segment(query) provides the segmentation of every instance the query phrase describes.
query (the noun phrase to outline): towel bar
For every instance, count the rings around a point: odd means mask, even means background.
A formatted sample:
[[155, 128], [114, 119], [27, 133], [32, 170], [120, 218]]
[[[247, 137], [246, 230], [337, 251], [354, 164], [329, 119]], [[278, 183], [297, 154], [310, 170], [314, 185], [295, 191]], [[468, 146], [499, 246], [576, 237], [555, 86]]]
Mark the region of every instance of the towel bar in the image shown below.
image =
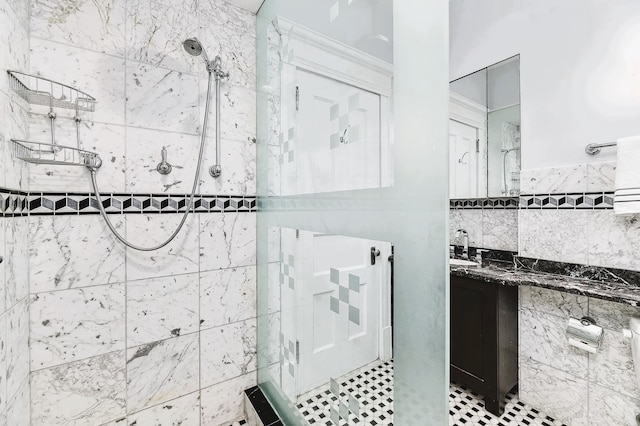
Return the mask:
[[588, 144], [585, 148], [585, 152], [590, 155], [595, 155], [601, 152], [601, 148], [608, 147], [616, 146], [618, 142], [607, 142], [609, 143], [593, 144]]

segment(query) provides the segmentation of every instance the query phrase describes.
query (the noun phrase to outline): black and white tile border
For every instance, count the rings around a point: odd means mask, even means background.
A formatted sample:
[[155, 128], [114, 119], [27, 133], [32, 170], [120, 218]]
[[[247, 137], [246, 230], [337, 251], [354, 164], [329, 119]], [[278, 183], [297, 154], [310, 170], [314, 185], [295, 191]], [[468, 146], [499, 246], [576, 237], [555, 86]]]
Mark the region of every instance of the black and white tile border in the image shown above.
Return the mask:
[[598, 209], [613, 209], [613, 204], [614, 194], [611, 192], [600, 192], [598, 193], [576, 193], [554, 194], [540, 194], [522, 195], [518, 198], [490, 198], [468, 199], [456, 199], [450, 200], [450, 209], [479, 209], [483, 210], [492, 209]]
[[[0, 217], [36, 215], [54, 215], [99, 214], [96, 197], [89, 193], [56, 193], [11, 191], [0, 187]], [[613, 208], [613, 193], [574, 193], [570, 194], [544, 194], [522, 195], [518, 198], [450, 199], [450, 209], [474, 209], [478, 210], [517, 209], [592, 209], [597, 210]], [[167, 214], [184, 212], [189, 200], [189, 194], [116, 194], [102, 194], [103, 205], [108, 214], [137, 213], [158, 213]], [[202, 213], [257, 212], [257, 196], [209, 195], [195, 195], [193, 212]]]
[[520, 209], [613, 209], [614, 193], [601, 193], [572, 193], [564, 194], [520, 195]]
[[[0, 217], [47, 215], [70, 215], [99, 214], [98, 202], [94, 195], [87, 193], [45, 193], [33, 192], [29, 193], [6, 190], [0, 188]], [[102, 203], [108, 214], [150, 213], [167, 214], [184, 212], [187, 207], [190, 195], [186, 194], [102, 194]], [[257, 203], [255, 196], [207, 195], [195, 195], [193, 203], [193, 213], [222, 213], [255, 212]]]
[[519, 205], [519, 201], [517, 197], [510, 198], [485, 198], [463, 199], [454, 199], [450, 200], [450, 209], [518, 209]]

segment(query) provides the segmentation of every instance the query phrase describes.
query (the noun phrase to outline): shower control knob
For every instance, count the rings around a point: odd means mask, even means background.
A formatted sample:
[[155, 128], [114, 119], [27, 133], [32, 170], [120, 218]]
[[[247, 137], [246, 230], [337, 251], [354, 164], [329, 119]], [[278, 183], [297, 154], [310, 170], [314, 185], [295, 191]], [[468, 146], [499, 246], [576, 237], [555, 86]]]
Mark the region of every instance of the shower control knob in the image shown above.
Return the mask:
[[2, 256], [0, 256], [0, 264], [3, 263], [3, 259], [4, 260]]
[[156, 169], [161, 175], [166, 175], [170, 174], [172, 170], [172, 166], [167, 162], [167, 152], [166, 147], [163, 147], [162, 152], [161, 150], [162, 160], [157, 166]]
[[210, 167], [209, 172], [212, 177], [216, 178], [220, 176], [221, 174], [221, 166], [219, 165], [214, 165]]

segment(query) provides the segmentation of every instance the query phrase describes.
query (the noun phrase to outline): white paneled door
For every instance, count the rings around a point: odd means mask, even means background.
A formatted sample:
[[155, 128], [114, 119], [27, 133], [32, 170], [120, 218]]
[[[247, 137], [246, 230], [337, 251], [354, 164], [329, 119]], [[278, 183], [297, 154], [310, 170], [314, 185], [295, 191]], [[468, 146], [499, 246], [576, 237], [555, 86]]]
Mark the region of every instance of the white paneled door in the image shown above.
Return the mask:
[[322, 76], [297, 69], [296, 76], [296, 87], [297, 95], [295, 119], [295, 172], [291, 183], [294, 188], [289, 188], [292, 193], [302, 194], [374, 188], [381, 187], [381, 155], [380, 96], [362, 89]]
[[[296, 295], [298, 310], [298, 337], [300, 356], [298, 368], [298, 395], [327, 383], [329, 379], [338, 377], [378, 359], [380, 351], [380, 334], [381, 292], [390, 244], [370, 240], [300, 231], [297, 241], [297, 262], [296, 266], [297, 282]], [[382, 251], [372, 266], [371, 249]]]
[[477, 176], [478, 170], [478, 130], [477, 128], [455, 120], [449, 120], [450, 126], [449, 130], [450, 140], [450, 198], [473, 198], [478, 196], [478, 180]]

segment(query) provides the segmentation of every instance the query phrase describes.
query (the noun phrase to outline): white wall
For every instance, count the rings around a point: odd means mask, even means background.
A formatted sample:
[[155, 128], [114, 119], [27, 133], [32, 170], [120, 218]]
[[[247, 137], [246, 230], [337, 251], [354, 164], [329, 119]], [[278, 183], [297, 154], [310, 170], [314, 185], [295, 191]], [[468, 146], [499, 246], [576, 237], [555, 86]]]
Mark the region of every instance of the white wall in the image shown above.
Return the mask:
[[584, 146], [591, 142], [604, 142], [640, 133], [640, 2], [633, 0], [618, 0], [614, 2], [603, 0], [539, 0], [531, 3], [518, 0], [494, 0], [489, 4], [472, 0], [450, 0], [450, 76], [452, 80], [517, 54], [521, 54], [522, 134], [522, 169], [550, 167], [615, 159], [615, 149], [608, 149], [595, 158], [584, 153]]

